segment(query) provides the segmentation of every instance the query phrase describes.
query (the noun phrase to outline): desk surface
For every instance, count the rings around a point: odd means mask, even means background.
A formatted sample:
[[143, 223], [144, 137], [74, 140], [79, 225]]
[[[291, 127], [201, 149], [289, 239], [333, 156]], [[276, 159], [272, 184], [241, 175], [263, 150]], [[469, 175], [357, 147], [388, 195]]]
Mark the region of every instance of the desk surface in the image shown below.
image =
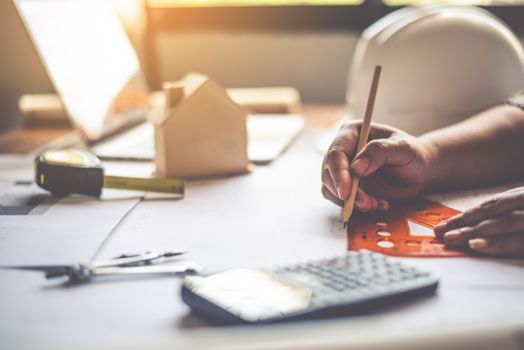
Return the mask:
[[[0, 154], [26, 154], [60, 138], [71, 136], [74, 132], [69, 127], [53, 128], [28, 128], [20, 127], [13, 130], [9, 130], [0, 134]], [[327, 127], [340, 118], [343, 112], [343, 107], [338, 105], [309, 105], [302, 108], [302, 112], [308, 120], [310, 125], [317, 127]]]
[[[180, 280], [171, 278], [107, 281], [72, 287], [57, 286], [44, 280], [39, 273], [0, 270], [0, 341], [5, 349], [18, 348], [149, 348], [292, 349], [337, 348], [378, 349], [387, 345], [389, 349], [452, 348], [464, 344], [478, 348], [518, 349], [524, 345], [519, 342], [524, 326], [524, 287], [523, 268], [519, 262], [469, 259], [409, 259], [409, 263], [434, 271], [441, 276], [441, 285], [437, 296], [390, 308], [380, 313], [330, 320], [257, 327], [216, 327], [191, 314], [179, 297]], [[184, 248], [190, 252], [190, 258], [211, 270], [243, 266], [268, 266], [345, 253], [346, 238], [340, 227], [340, 209], [324, 200], [320, 193], [320, 163], [323, 155], [315, 147], [316, 129], [323, 122], [311, 118], [307, 129], [283, 156], [270, 165], [257, 167], [251, 174], [214, 180], [189, 182], [185, 200], [144, 199], [120, 224], [93, 258], [107, 258], [127, 252], [161, 249]], [[116, 171], [143, 171], [149, 165], [135, 164], [106, 164]], [[310, 109], [309, 114], [328, 111]]]

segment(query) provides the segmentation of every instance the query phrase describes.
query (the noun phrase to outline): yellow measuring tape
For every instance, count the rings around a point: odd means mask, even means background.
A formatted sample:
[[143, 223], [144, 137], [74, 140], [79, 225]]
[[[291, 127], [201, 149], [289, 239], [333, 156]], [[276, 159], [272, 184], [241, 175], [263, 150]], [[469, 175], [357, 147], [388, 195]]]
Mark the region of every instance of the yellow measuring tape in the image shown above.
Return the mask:
[[35, 159], [36, 176], [36, 181], [39, 186], [57, 195], [66, 195], [71, 193], [84, 194], [92, 196], [100, 196], [103, 187], [116, 189], [146, 191], [172, 194], [183, 196], [185, 191], [185, 185], [183, 180], [177, 179], [149, 178], [119, 177], [121, 176], [105, 176], [102, 164], [98, 158], [88, 151], [76, 149], [63, 149], [59, 150], [53, 150], [44, 152]]
[[146, 191], [163, 193], [178, 194], [183, 195], [185, 190], [185, 185], [183, 180], [173, 179], [147, 178], [137, 178], [113, 176], [104, 176], [103, 183], [103, 188]]

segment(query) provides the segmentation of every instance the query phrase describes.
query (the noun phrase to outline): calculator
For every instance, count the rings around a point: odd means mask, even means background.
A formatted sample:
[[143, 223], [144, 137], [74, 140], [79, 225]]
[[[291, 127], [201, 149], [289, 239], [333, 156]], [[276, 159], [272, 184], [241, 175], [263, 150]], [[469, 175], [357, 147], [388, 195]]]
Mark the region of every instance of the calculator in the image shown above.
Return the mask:
[[343, 256], [288, 265], [267, 269], [233, 269], [206, 276], [188, 276], [184, 279], [181, 292], [183, 301], [196, 313], [212, 321], [224, 324], [245, 323], [267, 323], [292, 320], [333, 317], [364, 313], [382, 307], [413, 299], [413, 298], [434, 293], [438, 284], [438, 279], [428, 273], [406, 265], [378, 253], [367, 251], [352, 251]]

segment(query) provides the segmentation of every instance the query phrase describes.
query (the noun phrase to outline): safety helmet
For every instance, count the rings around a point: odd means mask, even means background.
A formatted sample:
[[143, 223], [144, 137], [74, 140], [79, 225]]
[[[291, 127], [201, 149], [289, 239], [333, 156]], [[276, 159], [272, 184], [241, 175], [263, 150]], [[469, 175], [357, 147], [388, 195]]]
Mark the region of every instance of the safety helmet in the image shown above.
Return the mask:
[[487, 11], [475, 7], [435, 6], [407, 7], [385, 16], [364, 31], [357, 45], [348, 77], [347, 101], [350, 115], [355, 118], [363, 118], [374, 66], [379, 64], [383, 67], [372, 120], [395, 126], [414, 134], [419, 134], [455, 123], [498, 103], [518, 91], [524, 89], [524, 55], [521, 43], [506, 25]]

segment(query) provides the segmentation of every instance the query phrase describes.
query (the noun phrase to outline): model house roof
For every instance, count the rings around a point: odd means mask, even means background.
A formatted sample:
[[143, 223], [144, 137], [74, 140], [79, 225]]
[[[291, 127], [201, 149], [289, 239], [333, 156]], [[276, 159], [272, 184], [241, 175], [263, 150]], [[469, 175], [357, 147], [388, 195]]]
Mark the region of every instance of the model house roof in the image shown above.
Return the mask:
[[[196, 73], [189, 73], [182, 80], [163, 84], [166, 97], [166, 109], [168, 104], [176, 107], [181, 106], [188, 101], [198, 95], [199, 92], [209, 89], [217, 93], [230, 102], [232, 107], [238, 109], [238, 111], [246, 115], [249, 113], [246, 110], [234, 102], [229, 96], [226, 90], [222, 86], [212, 79], [205, 75]], [[158, 125], [164, 124], [173, 115], [170, 113], [165, 113], [165, 109], [154, 113], [150, 116], [150, 121]]]

